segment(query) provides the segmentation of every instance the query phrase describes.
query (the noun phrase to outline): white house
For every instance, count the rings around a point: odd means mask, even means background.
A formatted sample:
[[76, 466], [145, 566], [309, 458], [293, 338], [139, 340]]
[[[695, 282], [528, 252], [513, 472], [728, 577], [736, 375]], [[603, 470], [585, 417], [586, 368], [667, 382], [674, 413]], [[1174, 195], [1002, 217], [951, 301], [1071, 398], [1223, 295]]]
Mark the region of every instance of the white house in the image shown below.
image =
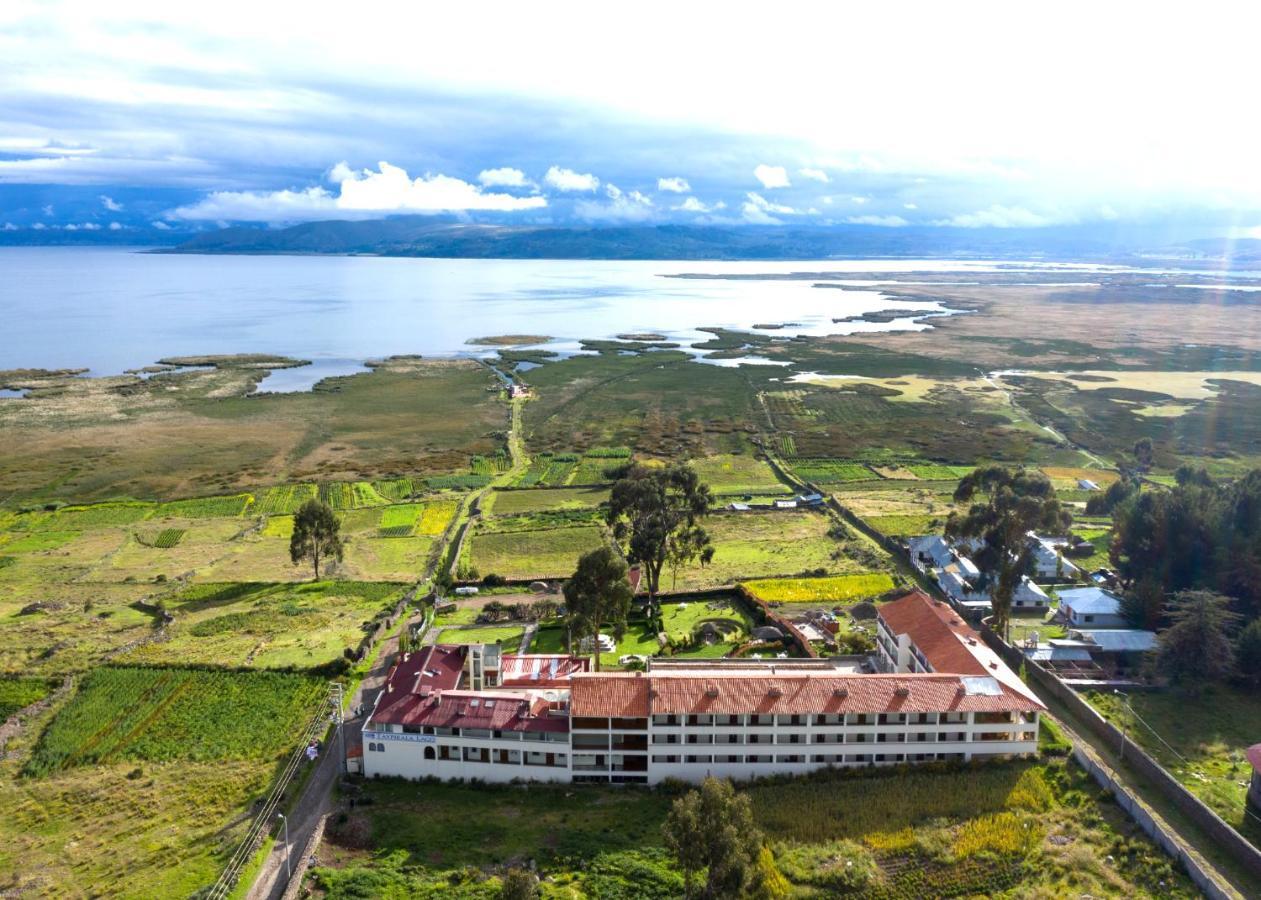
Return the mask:
[[[961, 566], [955, 564], [937, 572], [938, 584], [950, 599], [962, 608], [983, 613], [988, 612], [992, 606], [992, 593], [987, 590], [982, 591], [974, 590], [970, 587], [976, 576], [965, 577]], [[1023, 576], [1021, 581], [1013, 593], [1012, 606], [1014, 610], [1044, 611], [1049, 608], [1050, 598], [1040, 587], [1027, 576]]]
[[1063, 590], [1059, 591], [1059, 607], [1058, 614], [1070, 628], [1092, 627], [1098, 628], [1122, 627], [1128, 623], [1120, 613], [1120, 597], [1098, 587], [1084, 587]]
[[[851, 661], [815, 659], [649, 660], [647, 672], [588, 672], [584, 661], [559, 656], [557, 663], [534, 667], [529, 656], [478, 657], [478, 646], [434, 646], [400, 657], [362, 731], [364, 774], [371, 776], [470, 778], [499, 782], [516, 780], [656, 784], [670, 777], [696, 783], [709, 775], [741, 779], [776, 774], [799, 774], [829, 766], [862, 766], [1036, 755], [1041, 703], [950, 607], [917, 590], [879, 609], [879, 673], [872, 674]], [[472, 675], [479, 670], [485, 682], [482, 690], [471, 689]], [[545, 673], [527, 682], [522, 673]]]
[[1079, 568], [1063, 556], [1063, 549], [1068, 543], [1067, 538], [1054, 538], [1039, 536], [1030, 531], [1029, 536], [1031, 544], [1035, 577], [1045, 580], [1054, 579], [1058, 580], [1075, 579]]

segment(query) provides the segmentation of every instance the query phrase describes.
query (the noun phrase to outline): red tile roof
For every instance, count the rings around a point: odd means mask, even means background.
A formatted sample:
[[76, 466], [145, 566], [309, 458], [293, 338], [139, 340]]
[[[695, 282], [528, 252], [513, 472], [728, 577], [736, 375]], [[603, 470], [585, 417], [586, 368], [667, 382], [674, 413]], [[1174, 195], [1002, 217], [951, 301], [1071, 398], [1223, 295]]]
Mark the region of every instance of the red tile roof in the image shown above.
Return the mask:
[[575, 676], [571, 681], [571, 712], [573, 716], [640, 718], [649, 715], [648, 677], [642, 673], [589, 673]]
[[372, 716], [372, 723], [511, 731], [568, 731], [568, 717], [548, 715], [549, 704], [546, 700], [512, 693], [498, 692], [446, 691], [429, 695], [407, 694], [384, 710], [380, 709]]
[[500, 684], [505, 687], [540, 688], [567, 688], [572, 675], [589, 670], [590, 662], [587, 658], [569, 656], [562, 654], [505, 654], [501, 657]]

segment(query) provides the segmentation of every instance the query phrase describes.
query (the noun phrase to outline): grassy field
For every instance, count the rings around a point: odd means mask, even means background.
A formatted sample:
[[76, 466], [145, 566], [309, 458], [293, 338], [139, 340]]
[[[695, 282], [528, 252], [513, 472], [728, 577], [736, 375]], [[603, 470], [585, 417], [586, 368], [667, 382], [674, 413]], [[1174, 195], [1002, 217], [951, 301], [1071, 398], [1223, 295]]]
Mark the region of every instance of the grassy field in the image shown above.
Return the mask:
[[499, 491], [492, 493], [483, 507], [488, 514], [505, 515], [575, 509], [593, 509], [608, 499], [609, 490], [601, 488], [558, 488], [547, 489]]
[[487, 626], [468, 628], [445, 628], [439, 636], [439, 642], [450, 644], [461, 644], [500, 643], [503, 652], [515, 652], [518, 648], [525, 629], [518, 626]]
[[791, 493], [791, 488], [780, 480], [766, 462], [747, 455], [722, 454], [693, 459], [688, 462], [695, 470], [702, 481], [707, 484], [716, 495], [777, 494]]
[[476, 570], [482, 578], [491, 573], [510, 579], [526, 579], [569, 576], [573, 572], [579, 557], [584, 553], [605, 543], [604, 531], [594, 525], [500, 533], [475, 532], [465, 543], [466, 564]]
[[135, 648], [118, 659], [130, 663], [169, 664], [183, 663], [270, 668], [312, 668], [339, 660], [347, 648], [356, 648], [378, 615], [394, 606], [406, 588], [406, 584], [335, 582], [326, 581], [300, 585], [256, 583], [206, 584], [184, 590], [165, 602], [174, 620], [167, 628], [167, 638]]
[[[6, 889], [20, 896], [75, 897], [102, 896], [134, 898], [189, 896], [212, 882], [247, 824], [241, 812], [266, 791], [280, 758], [291, 752], [300, 727], [314, 714], [324, 692], [323, 680], [283, 674], [103, 668], [84, 678], [78, 692], [60, 708], [51, 710], [9, 743], [10, 757], [0, 762], [0, 874]], [[31, 774], [18, 775], [24, 759], [30, 759]]]
[[[777, 865], [799, 896], [855, 895], [872, 897], [993, 896], [1017, 890], [1020, 896], [1196, 897], [1191, 885], [1076, 768], [1061, 760], [944, 771], [832, 774], [748, 788], [754, 814], [773, 851]], [[665, 792], [581, 788], [582, 803], [574, 803], [574, 788], [537, 786], [528, 791], [433, 784], [420, 796], [405, 782], [385, 781], [364, 786], [372, 801], [332, 828], [311, 881], [331, 900], [379, 894], [388, 885], [401, 896], [429, 893], [452, 897], [494, 896], [500, 865], [530, 859], [538, 865], [545, 897], [575, 896], [673, 898], [682, 894], [681, 877], [663, 850], [660, 827], [673, 797]], [[466, 815], [470, 804], [480, 809], [477, 817]], [[366, 847], [352, 835], [370, 835]]]
[[1115, 725], [1121, 727], [1179, 781], [1227, 821], [1261, 848], [1261, 822], [1244, 814], [1246, 786], [1252, 769], [1244, 757], [1244, 749], [1257, 742], [1257, 731], [1261, 718], [1261, 694], [1245, 688], [1214, 686], [1192, 696], [1177, 690], [1155, 693], [1131, 693], [1128, 702], [1113, 694], [1090, 692], [1084, 698]]

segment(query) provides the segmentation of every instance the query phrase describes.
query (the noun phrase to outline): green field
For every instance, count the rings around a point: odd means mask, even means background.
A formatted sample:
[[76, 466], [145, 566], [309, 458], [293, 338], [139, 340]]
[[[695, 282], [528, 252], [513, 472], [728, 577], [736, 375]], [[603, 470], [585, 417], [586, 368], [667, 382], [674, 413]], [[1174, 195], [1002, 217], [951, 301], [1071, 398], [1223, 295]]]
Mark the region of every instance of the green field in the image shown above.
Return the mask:
[[401, 584], [326, 582], [299, 585], [234, 583], [207, 584], [185, 590], [165, 602], [175, 620], [167, 627], [168, 639], [148, 643], [120, 657], [121, 662], [156, 664], [199, 664], [269, 668], [313, 668], [340, 660], [347, 648], [356, 649], [378, 615], [392, 608], [407, 586]]
[[603, 488], [560, 488], [552, 489], [512, 490], [495, 492], [484, 507], [490, 513], [496, 515], [512, 515], [524, 513], [577, 509], [593, 509], [608, 499], [609, 491]]
[[778, 478], [768, 463], [748, 455], [722, 454], [698, 458], [687, 461], [715, 495], [778, 494], [792, 493], [792, 489]]
[[878, 480], [879, 476], [864, 464], [842, 460], [820, 459], [793, 459], [791, 463], [792, 470], [799, 478], [820, 485]]
[[515, 652], [518, 648], [525, 629], [518, 626], [486, 626], [467, 628], [448, 628], [443, 630], [439, 637], [440, 642], [446, 644], [500, 644], [503, 652]]
[[0, 678], [0, 721], [3, 721], [20, 710], [40, 701], [50, 693], [52, 685], [48, 680], [36, 678]]
[[[848, 895], [883, 898], [996, 895], [1125, 897], [1155, 895], [1184, 899], [1198, 895], [1192, 886], [1113, 804], [1102, 797], [1082, 771], [1060, 759], [1041, 763], [1019, 762], [943, 771], [831, 773], [748, 788], [755, 817], [796, 897]], [[675, 898], [682, 894], [681, 876], [663, 849], [660, 827], [672, 799], [671, 793], [584, 787], [584, 803], [573, 803], [573, 787], [477, 788], [446, 784], [427, 786], [422, 798], [403, 781], [382, 781], [363, 787], [370, 800], [333, 828], [311, 882], [331, 900], [378, 895], [389, 885], [402, 896], [495, 897], [498, 866], [505, 859], [532, 859], [552, 896]], [[373, 835], [367, 847], [350, 839], [355, 834]]]
[[573, 572], [579, 556], [605, 543], [604, 533], [601, 528], [591, 525], [504, 533], [475, 533], [466, 541], [465, 550], [468, 565], [477, 571], [482, 578], [492, 573], [511, 580], [569, 576]]

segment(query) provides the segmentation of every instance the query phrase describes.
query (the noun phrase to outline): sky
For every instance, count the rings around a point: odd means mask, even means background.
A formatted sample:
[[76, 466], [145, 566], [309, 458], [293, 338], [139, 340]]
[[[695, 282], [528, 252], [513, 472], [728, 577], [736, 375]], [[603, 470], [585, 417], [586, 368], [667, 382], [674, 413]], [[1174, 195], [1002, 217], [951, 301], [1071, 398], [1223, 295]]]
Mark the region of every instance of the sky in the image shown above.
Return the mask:
[[493, 222], [576, 224], [664, 223], [972, 228], [1188, 222], [1215, 234], [1261, 236], [1261, 117], [1256, 114], [1258, 3], [1053, 3], [744, 4], [642, 2], [622, 7], [570, 2], [332, 5], [303, 3], [34, 2], [7, 0], [0, 6], [0, 229], [181, 229], [434, 212]]

